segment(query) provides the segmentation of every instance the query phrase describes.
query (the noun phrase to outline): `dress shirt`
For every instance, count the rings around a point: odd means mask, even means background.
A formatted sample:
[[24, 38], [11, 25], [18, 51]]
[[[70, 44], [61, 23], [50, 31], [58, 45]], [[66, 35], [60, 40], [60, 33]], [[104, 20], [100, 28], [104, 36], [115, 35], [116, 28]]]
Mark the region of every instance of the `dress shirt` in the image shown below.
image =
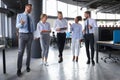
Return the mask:
[[[92, 26], [92, 29], [89, 29], [89, 33], [94, 33], [95, 29], [96, 26], [97, 28], [97, 24], [95, 20], [90, 18], [86, 20], [85, 21], [84, 25], [85, 23], [84, 30], [87, 25], [87, 20], [88, 20], [89, 25], [88, 23], [88, 25]], [[86, 32], [87, 34], [87, 31]]]
[[40, 33], [40, 35], [46, 34], [50, 34], [50, 32], [48, 32], [42, 33], [42, 30], [46, 30], [50, 31], [51, 30], [50, 25], [48, 22], [44, 23], [43, 24], [40, 20], [40, 22], [38, 22], [37, 27], [37, 29]]
[[[67, 28], [68, 27], [67, 24], [67, 20], [63, 19], [61, 20], [57, 19], [55, 22], [54, 26], [55, 32], [57, 28]], [[60, 30], [62, 31], [57, 31], [57, 33], [63, 33], [67, 31], [65, 30]]]
[[[24, 12], [24, 13], [19, 14], [17, 15], [16, 26], [19, 30], [19, 33], [29, 33], [28, 29], [27, 16], [29, 16], [30, 20], [30, 27], [31, 33], [35, 31], [34, 23], [33, 22], [30, 16]], [[20, 22], [20, 19], [21, 20], [25, 21], [26, 22], [22, 25]]]
[[82, 32], [82, 25], [81, 24], [73, 23], [71, 26], [70, 31], [71, 29], [72, 35], [72, 39], [82, 39], [82, 35], [83, 37]]

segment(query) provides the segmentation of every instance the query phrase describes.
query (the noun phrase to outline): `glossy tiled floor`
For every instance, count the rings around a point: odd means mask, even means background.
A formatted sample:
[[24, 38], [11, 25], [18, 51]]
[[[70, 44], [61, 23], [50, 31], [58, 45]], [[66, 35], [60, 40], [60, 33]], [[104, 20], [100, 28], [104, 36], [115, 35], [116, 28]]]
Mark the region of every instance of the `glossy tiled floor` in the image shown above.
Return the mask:
[[[87, 60], [86, 56], [85, 49], [86, 48], [82, 47], [80, 52], [79, 61], [78, 63], [74, 62], [72, 62], [72, 58], [71, 49], [65, 49], [64, 52], [64, 62], [60, 64], [58, 62], [58, 56], [57, 58], [58, 53], [57, 49], [50, 47], [49, 56], [48, 62], [49, 66], [45, 66], [41, 64], [41, 60], [39, 59], [32, 59], [31, 62], [31, 72], [29, 73], [26, 72], [25, 69], [26, 68], [25, 63], [26, 54], [25, 53], [24, 59], [22, 73], [23, 71], [23, 76], [19, 78], [16, 75], [16, 67], [17, 53], [17, 49], [11, 49], [6, 51], [7, 63], [7, 73], [5, 76], [2, 72], [2, 55], [0, 51], [0, 80], [120, 80], [120, 64], [118, 63], [107, 63], [107, 64], [100, 60], [99, 64], [94, 65], [96, 66], [88, 65], [86, 64], [86, 60]], [[103, 56], [103, 54], [100, 55]]]

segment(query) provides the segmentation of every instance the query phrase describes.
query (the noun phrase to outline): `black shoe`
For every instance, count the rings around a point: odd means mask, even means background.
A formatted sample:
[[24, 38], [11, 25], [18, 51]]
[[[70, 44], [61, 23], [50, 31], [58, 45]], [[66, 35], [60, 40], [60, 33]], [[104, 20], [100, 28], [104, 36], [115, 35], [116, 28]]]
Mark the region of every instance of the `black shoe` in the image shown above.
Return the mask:
[[58, 63], [59, 63], [63, 62], [63, 58], [61, 57], [60, 56]]
[[30, 72], [31, 69], [28, 67], [26, 69], [27, 72]]
[[78, 62], [78, 57], [76, 57], [76, 62]]
[[72, 59], [73, 63], [75, 59], [75, 56], [73, 56], [73, 61]]
[[88, 59], [87, 64], [90, 64], [90, 60], [89, 61]]
[[92, 60], [92, 64], [94, 67], [95, 63], [94, 60]]
[[17, 70], [17, 75], [18, 77], [22, 76], [21, 70]]

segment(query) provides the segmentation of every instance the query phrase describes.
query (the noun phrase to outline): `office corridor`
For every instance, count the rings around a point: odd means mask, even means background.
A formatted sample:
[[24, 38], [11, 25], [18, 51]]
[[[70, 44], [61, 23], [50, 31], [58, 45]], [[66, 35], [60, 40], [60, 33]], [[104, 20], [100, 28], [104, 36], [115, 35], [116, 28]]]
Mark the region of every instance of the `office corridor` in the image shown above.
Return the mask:
[[[107, 64], [100, 60], [99, 64], [94, 65], [96, 66], [88, 65], [86, 63], [86, 59], [87, 61], [84, 45], [81, 49], [80, 53], [79, 62], [77, 63], [72, 61], [72, 57], [71, 50], [70, 48], [64, 50], [64, 59], [63, 63], [59, 64], [58, 61], [58, 50], [52, 47], [50, 47], [49, 56], [48, 62], [49, 66], [45, 66], [41, 64], [41, 60], [39, 59], [33, 59], [32, 57], [31, 64], [31, 72], [29, 73], [26, 72], [26, 68], [25, 63], [26, 62], [25, 58], [26, 56], [24, 58], [22, 72], [23, 72], [23, 76], [19, 78], [17, 77], [16, 72], [17, 67], [16, 69], [17, 52], [17, 48], [15, 49], [9, 49], [6, 51], [7, 67], [7, 74], [4, 75], [2, 69], [2, 55], [0, 51], [0, 80], [120, 80], [120, 63], [107, 63]], [[105, 54], [100, 54], [100, 56], [103, 56]], [[23, 54], [25, 55], [27, 54]]]

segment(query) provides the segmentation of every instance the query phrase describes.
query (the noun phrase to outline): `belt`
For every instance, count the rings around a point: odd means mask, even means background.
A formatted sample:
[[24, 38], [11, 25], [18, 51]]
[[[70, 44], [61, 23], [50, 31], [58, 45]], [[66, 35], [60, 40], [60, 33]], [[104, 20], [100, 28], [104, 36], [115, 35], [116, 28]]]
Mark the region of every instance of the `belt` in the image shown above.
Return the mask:
[[93, 33], [88, 33], [90, 34], [84, 34], [87, 35], [93, 35]]
[[61, 33], [56, 33], [59, 34], [65, 34], [65, 32]]
[[32, 33], [19, 33], [22, 34], [34, 34]]

